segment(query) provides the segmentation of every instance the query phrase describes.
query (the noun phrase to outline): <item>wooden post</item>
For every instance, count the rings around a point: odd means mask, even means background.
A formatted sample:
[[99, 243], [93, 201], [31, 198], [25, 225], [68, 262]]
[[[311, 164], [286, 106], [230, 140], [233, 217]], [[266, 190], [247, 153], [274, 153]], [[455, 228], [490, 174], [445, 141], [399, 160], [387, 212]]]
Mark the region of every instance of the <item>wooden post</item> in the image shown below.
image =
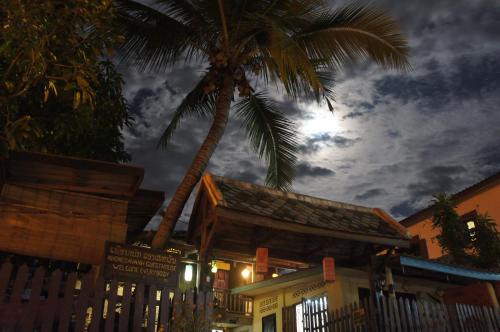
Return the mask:
[[210, 274], [211, 273], [208, 266], [208, 256], [206, 251], [200, 251], [199, 255], [200, 269], [200, 275], [199, 286], [201, 291], [205, 291], [210, 290], [210, 286], [212, 277]]
[[390, 267], [389, 266], [385, 266], [385, 271], [386, 283], [388, 291], [389, 296], [394, 297], [395, 297], [395, 288], [392, 271]]
[[368, 266], [368, 270], [369, 284], [371, 298], [375, 301], [377, 300], [377, 286], [376, 288], [377, 280], [377, 256], [375, 255], [371, 255], [370, 258], [370, 262]]

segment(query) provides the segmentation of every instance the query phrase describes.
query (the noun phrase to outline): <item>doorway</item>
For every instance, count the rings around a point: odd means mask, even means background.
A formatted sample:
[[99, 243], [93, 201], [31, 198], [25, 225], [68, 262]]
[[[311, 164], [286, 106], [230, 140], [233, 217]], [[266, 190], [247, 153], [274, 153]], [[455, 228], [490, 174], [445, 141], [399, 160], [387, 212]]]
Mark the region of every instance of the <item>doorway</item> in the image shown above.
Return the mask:
[[276, 314], [271, 314], [273, 315], [269, 315], [262, 318], [262, 331], [265, 332], [276, 332]]

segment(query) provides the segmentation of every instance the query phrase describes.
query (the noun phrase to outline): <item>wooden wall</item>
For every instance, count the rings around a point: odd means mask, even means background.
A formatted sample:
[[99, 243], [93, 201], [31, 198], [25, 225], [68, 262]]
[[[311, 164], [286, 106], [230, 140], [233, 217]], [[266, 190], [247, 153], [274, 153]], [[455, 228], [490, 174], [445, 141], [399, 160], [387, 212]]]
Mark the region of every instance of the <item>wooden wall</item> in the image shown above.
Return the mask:
[[127, 228], [125, 221], [127, 213], [127, 201], [106, 198], [90, 195], [54, 190], [50, 190], [9, 184], [5, 184], [2, 190], [0, 198], [0, 250], [25, 255], [90, 264], [100, 264], [103, 258], [105, 241], [124, 242], [126, 238]]

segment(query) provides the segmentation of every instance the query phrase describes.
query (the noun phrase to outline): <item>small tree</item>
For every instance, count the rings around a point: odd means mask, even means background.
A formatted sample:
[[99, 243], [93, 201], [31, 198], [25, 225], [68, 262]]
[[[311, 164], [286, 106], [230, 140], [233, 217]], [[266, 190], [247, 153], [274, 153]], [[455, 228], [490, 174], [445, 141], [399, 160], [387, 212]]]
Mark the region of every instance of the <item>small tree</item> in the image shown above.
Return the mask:
[[500, 237], [495, 225], [494, 220], [486, 214], [478, 214], [475, 220], [474, 236], [472, 238], [472, 245], [477, 256], [476, 260], [479, 267], [488, 268], [500, 267]]
[[68, 1], [58, 0], [40, 0], [34, 5], [31, 0], [0, 0], [0, 115], [0, 156], [6, 156], [9, 150], [17, 149], [52, 153], [118, 162], [131, 160], [124, 148], [121, 130], [133, 122], [122, 94], [122, 78], [109, 61], [104, 61], [112, 54], [112, 50], [123, 38], [117, 28], [112, 2], [108, 0], [91, 1], [81, 0]]
[[434, 195], [434, 208], [433, 225], [440, 230], [440, 234], [436, 237], [441, 247], [445, 253], [449, 254], [454, 262], [462, 264], [466, 263], [468, 260], [467, 250], [471, 248], [471, 241], [469, 231], [466, 224], [461, 221], [459, 216], [455, 210], [456, 205], [450, 196], [445, 194]]

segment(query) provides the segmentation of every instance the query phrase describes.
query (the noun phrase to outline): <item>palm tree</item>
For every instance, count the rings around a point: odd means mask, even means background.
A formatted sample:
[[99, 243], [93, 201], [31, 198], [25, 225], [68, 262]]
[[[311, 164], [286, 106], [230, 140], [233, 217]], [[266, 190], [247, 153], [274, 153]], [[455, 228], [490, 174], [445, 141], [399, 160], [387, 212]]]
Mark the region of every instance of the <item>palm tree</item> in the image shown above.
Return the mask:
[[199, 61], [206, 64], [206, 70], [199, 82], [186, 96], [176, 110], [159, 143], [163, 147], [167, 145], [181, 120], [189, 116], [197, 116], [211, 121], [211, 126], [190, 167], [165, 211], [163, 218], [151, 246], [158, 248], [164, 246], [190, 194], [201, 177], [224, 132], [232, 106], [235, 114], [241, 119], [252, 147], [269, 163], [266, 184], [283, 189], [289, 188], [293, 177], [296, 158], [296, 140], [294, 124], [280, 110], [267, 92], [254, 92], [257, 80], [266, 86], [271, 83], [292, 98], [312, 98], [325, 101], [332, 111], [333, 72], [338, 71], [348, 61], [370, 58], [385, 68], [408, 69], [408, 47], [395, 22], [382, 12], [360, 5], [349, 5], [336, 10], [329, 9], [325, 0], [156, 0], [151, 6], [128, 0], [117, 0], [119, 19], [124, 23], [125, 41], [121, 51], [124, 59], [149, 70], [161, 70], [180, 62]]

